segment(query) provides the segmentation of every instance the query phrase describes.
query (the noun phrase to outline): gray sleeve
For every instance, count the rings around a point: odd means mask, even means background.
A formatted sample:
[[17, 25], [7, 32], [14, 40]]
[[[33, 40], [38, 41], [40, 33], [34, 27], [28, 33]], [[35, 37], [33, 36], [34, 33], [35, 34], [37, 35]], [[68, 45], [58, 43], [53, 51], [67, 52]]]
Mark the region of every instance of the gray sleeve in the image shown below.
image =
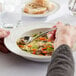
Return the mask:
[[70, 47], [69, 46], [64, 44], [64, 45], [59, 46], [55, 51], [52, 56], [51, 58], [51, 62], [48, 68], [47, 75], [48, 76], [74, 76], [74, 62], [73, 58]]

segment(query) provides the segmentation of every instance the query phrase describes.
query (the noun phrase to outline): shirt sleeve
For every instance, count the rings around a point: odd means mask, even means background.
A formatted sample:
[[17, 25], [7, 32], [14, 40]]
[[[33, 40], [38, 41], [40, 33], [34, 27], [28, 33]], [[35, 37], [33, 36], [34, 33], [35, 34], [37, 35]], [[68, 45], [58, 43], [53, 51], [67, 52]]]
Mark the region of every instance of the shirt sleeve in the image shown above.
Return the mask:
[[74, 62], [73, 58], [70, 47], [68, 45], [62, 44], [64, 45], [59, 46], [54, 52], [51, 58], [51, 62], [48, 68], [47, 75], [48, 76], [74, 76]]

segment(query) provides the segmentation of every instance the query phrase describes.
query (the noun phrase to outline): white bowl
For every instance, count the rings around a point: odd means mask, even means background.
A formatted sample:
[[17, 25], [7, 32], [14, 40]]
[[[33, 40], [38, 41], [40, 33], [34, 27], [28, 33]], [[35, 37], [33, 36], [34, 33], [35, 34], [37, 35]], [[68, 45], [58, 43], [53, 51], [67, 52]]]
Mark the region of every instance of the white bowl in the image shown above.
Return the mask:
[[[43, 62], [50, 62], [51, 58], [51, 56], [40, 56], [31, 54], [26, 52], [27, 51], [22, 51], [17, 45], [16, 43], [17, 39], [18, 39], [23, 36], [27, 35], [31, 35], [33, 33], [46, 31], [50, 29], [53, 25], [56, 25], [53, 23], [51, 24], [47, 23], [41, 24], [43, 23], [39, 24], [32, 24], [30, 25], [26, 24], [25, 26], [21, 26], [12, 30], [9, 36], [4, 39], [4, 42], [7, 48], [12, 52], [27, 59], [34, 61]], [[75, 44], [74, 49], [76, 49], [76, 45]], [[74, 51], [74, 53], [75, 53], [75, 52]]]
[[[26, 58], [30, 60], [33, 60], [33, 61], [39, 61], [39, 62], [49, 62], [51, 60], [51, 56], [38, 56], [38, 55], [34, 55], [26, 52], [26, 51], [22, 51], [17, 45], [16, 42], [18, 38], [19, 38], [25, 35], [29, 35], [33, 33], [36, 33], [36, 32], [42, 32], [50, 29], [52, 26], [51, 24], [49, 25], [49, 24], [46, 25], [44, 24], [42, 25], [41, 23], [40, 25], [31, 25], [31, 26], [28, 26], [26, 25], [26, 26], [21, 26], [21, 27], [19, 27], [12, 30], [9, 36], [5, 38], [4, 42], [6, 46], [12, 52], [27, 59]], [[27, 27], [26, 26], [27, 26]]]

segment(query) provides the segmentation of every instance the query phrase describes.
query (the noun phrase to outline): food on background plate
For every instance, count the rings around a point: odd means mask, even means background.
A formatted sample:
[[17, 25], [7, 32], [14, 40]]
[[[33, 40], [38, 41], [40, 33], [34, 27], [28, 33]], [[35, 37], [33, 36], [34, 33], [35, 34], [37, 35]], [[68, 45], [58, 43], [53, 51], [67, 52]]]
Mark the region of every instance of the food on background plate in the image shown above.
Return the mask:
[[[44, 35], [39, 37], [30, 43], [26, 45], [24, 38], [25, 37], [21, 37], [21, 38], [17, 40], [17, 45], [18, 45], [21, 50], [22, 48], [22, 50], [35, 55], [46, 56], [51, 56], [54, 50], [54, 46], [55, 34], [56, 30], [53, 31], [48, 33]], [[43, 32], [37, 32], [39, 33], [35, 33], [31, 35], [33, 38], [42, 33]], [[55, 25], [53, 28], [56, 27]]]
[[25, 4], [24, 11], [25, 13], [32, 14], [43, 14], [49, 12], [47, 11], [51, 11], [56, 7], [48, 0], [32, 0], [32, 2], [27, 4], [26, 6]]

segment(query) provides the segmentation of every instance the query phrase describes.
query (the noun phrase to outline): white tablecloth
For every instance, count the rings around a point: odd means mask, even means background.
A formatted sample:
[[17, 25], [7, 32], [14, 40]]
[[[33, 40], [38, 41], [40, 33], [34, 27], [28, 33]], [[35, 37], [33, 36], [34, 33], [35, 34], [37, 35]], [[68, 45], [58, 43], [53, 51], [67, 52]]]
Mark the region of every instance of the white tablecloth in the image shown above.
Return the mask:
[[[50, 63], [43, 63], [30, 61], [16, 55], [12, 53], [6, 54], [4, 54], [0, 52], [0, 76], [46, 76], [48, 65]], [[66, 14], [70, 14], [69, 13], [67, 7], [67, 2], [69, 1], [65, 0], [54, 0], [58, 2], [62, 5], [62, 7], [59, 12], [58, 12], [54, 15], [50, 16], [46, 18], [39, 18], [41, 19], [37, 18], [39, 19], [34, 18], [36, 19], [33, 18], [23, 17], [23, 22], [26, 23], [30, 24], [34, 22], [38, 23], [43, 22], [41, 23], [48, 22], [52, 22], [52, 20], [55, 20], [54, 19]], [[68, 19], [67, 20], [67, 15], [65, 16], [62, 16], [64, 17], [56, 20], [55, 21], [62, 21], [66, 23], [68, 23], [68, 20], [69, 19], [70, 19], [71, 22], [69, 23], [72, 24], [70, 23], [74, 24], [75, 25], [76, 24], [75, 19], [76, 21], [76, 17], [72, 17], [68, 15], [69, 18]], [[76, 55], [75, 57], [76, 53], [75, 55], [74, 53], [74, 61], [76, 57]], [[65, 17], [65, 21], [63, 18]], [[76, 65], [76, 60], [75, 63]], [[7, 16], [9, 16], [8, 14]], [[13, 20], [12, 18], [11, 20]], [[74, 75], [76, 76], [76, 74]]]

